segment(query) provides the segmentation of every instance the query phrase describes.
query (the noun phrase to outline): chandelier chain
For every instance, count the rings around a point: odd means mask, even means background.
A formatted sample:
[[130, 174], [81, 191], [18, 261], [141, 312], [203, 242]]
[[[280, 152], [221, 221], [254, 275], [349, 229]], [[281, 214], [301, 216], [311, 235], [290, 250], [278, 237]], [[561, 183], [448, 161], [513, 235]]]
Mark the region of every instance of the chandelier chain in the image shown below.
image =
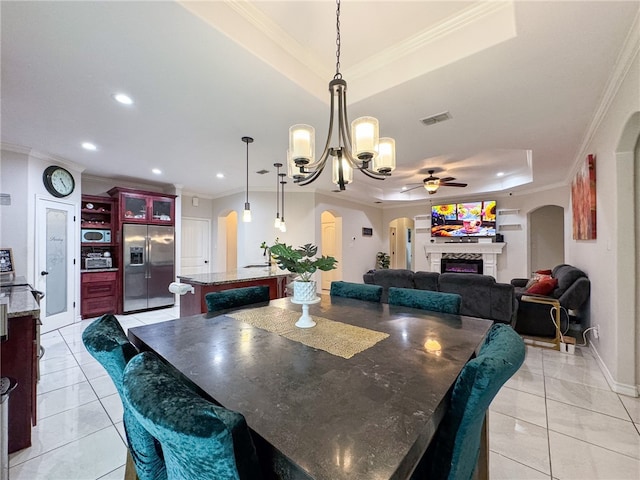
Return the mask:
[[334, 75], [334, 79], [341, 79], [342, 75], [340, 72], [340, 59], [341, 47], [340, 24], [340, 0], [336, 0], [336, 6], [337, 4], [336, 13], [336, 74]]

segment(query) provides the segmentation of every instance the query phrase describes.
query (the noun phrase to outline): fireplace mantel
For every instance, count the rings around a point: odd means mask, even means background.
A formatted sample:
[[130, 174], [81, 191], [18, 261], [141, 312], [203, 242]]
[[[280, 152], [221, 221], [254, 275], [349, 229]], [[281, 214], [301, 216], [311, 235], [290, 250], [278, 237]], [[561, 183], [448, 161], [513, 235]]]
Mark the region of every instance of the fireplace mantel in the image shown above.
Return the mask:
[[431, 272], [440, 272], [442, 255], [452, 253], [474, 253], [482, 255], [483, 263], [483, 273], [497, 278], [497, 255], [502, 253], [505, 243], [485, 243], [480, 242], [476, 243], [441, 243], [425, 244], [424, 249]]

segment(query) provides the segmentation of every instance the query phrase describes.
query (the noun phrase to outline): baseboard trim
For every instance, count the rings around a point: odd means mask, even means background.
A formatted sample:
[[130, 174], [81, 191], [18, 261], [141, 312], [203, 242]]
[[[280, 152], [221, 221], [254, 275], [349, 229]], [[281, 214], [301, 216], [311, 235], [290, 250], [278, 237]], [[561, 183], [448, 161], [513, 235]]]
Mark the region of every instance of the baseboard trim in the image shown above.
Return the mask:
[[590, 343], [589, 347], [604, 374], [609, 385], [613, 392], [632, 397], [639, 397], [639, 386], [629, 384], [625, 384], [615, 381], [609, 370], [593, 343]]

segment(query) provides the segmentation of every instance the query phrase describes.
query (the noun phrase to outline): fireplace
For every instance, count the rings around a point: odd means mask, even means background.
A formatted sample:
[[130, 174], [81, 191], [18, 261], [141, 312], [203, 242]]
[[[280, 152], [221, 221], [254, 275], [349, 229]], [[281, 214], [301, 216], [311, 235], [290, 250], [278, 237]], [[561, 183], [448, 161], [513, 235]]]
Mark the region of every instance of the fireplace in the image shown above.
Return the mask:
[[483, 262], [482, 255], [476, 254], [444, 254], [441, 259], [441, 273], [451, 272], [456, 273], [464, 273], [483, 274]]

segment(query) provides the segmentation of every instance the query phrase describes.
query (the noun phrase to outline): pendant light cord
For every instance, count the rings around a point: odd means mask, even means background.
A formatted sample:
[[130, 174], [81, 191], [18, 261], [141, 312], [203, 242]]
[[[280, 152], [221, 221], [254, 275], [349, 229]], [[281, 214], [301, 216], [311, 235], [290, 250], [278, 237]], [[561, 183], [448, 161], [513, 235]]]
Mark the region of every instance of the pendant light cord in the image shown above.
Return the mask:
[[340, 59], [341, 47], [340, 24], [340, 0], [336, 0], [336, 6], [337, 4], [336, 13], [336, 74], [334, 75], [334, 79], [342, 79], [342, 75], [340, 72]]

